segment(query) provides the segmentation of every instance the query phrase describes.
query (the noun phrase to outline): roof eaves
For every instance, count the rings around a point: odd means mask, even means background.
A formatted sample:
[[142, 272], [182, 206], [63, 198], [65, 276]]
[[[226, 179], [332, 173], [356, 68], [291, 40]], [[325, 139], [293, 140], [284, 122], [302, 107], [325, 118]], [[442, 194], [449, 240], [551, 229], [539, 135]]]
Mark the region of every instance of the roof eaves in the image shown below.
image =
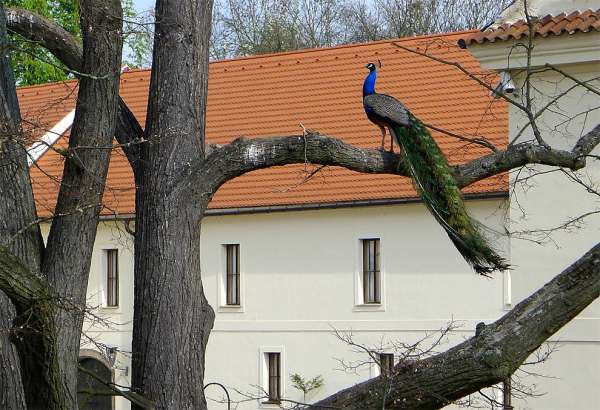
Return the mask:
[[56, 143], [73, 124], [75, 113], [75, 109], [73, 109], [38, 140], [32, 144], [30, 148], [27, 149], [28, 165], [30, 167], [42, 157], [54, 143]]
[[[550, 35], [559, 36], [563, 34], [573, 34], [577, 32], [587, 33], [593, 30], [600, 31], [600, 9], [596, 10], [575, 11], [567, 15], [563, 13], [555, 16], [547, 15], [534, 21], [533, 34], [535, 36], [546, 37]], [[460, 48], [464, 49], [473, 44], [493, 43], [497, 41], [506, 41], [512, 39], [517, 40], [524, 36], [529, 35], [528, 23], [522, 19], [513, 23], [506, 23], [492, 29], [476, 32], [468, 36], [460, 38], [457, 42]]]

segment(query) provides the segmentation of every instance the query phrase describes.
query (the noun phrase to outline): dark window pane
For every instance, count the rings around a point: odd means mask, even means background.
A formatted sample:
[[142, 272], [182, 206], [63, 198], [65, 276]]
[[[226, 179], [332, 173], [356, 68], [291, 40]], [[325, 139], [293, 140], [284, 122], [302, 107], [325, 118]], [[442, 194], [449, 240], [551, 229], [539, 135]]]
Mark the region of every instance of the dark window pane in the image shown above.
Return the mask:
[[118, 262], [118, 250], [114, 249], [106, 250], [107, 274], [106, 273], [107, 281], [107, 306], [119, 306], [119, 285]]
[[239, 244], [226, 245], [226, 267], [227, 271], [226, 276], [226, 305], [240, 305], [240, 283], [239, 260]]
[[380, 264], [379, 257], [379, 239], [364, 239], [363, 243], [363, 299], [364, 303], [380, 303], [380, 275], [379, 268]]
[[385, 375], [389, 375], [393, 372], [394, 362], [394, 355], [390, 353], [380, 353], [379, 356], [380, 366], [380, 370], [381, 374]]
[[273, 403], [279, 403], [281, 396], [281, 378], [280, 357], [280, 353], [267, 353], [268, 369], [268, 402]]

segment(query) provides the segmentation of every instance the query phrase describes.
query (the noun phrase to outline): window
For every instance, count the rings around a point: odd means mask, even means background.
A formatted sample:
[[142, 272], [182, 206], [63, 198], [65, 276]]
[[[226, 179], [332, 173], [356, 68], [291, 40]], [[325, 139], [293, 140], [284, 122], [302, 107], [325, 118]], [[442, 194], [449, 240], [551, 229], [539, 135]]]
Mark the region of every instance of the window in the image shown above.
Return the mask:
[[385, 375], [389, 375], [393, 372], [394, 362], [394, 355], [391, 353], [380, 353], [379, 358], [380, 374]]
[[240, 280], [239, 257], [239, 244], [230, 244], [226, 245], [226, 305], [240, 306]]
[[106, 264], [107, 268], [106, 272], [107, 284], [107, 294], [106, 305], [110, 307], [117, 307], [119, 304], [119, 285], [118, 262], [118, 249], [111, 249], [106, 251]]
[[277, 352], [270, 352], [266, 353], [267, 367], [267, 373], [268, 383], [267, 390], [268, 398], [267, 403], [279, 403], [281, 396], [281, 353]]
[[362, 283], [363, 287], [363, 304], [377, 304], [381, 303], [380, 290], [380, 270], [379, 251], [380, 239], [362, 239], [363, 255]]

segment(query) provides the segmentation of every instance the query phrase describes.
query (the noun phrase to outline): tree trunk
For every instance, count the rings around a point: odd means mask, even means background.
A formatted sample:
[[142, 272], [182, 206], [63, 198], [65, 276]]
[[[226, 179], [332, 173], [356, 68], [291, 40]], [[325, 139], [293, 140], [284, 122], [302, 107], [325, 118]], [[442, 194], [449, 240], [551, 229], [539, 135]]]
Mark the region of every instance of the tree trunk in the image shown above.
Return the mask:
[[197, 201], [172, 189], [182, 174], [187, 173], [192, 163], [202, 162], [204, 155], [204, 128], [208, 65], [208, 40], [210, 32], [212, 1], [177, 0], [158, 0], [156, 7], [156, 25], [153, 63], [146, 126], [146, 139], [150, 142], [142, 146], [140, 164], [137, 171], [135, 258], [135, 292], [132, 388], [156, 403], [158, 409], [206, 409], [203, 388], [205, 350], [215, 314], [203, 294], [200, 267], [200, 222], [210, 197]]
[[111, 0], [99, 5], [91, 0], [85, 0], [80, 3], [81, 24], [84, 43], [83, 63], [74, 124], [67, 151], [62, 183], [44, 257], [41, 263], [42, 278], [47, 278], [50, 290], [47, 295], [57, 301], [36, 302], [33, 298], [30, 308], [31, 317], [22, 323], [34, 329], [35, 333], [29, 337], [23, 337], [18, 342], [28, 408], [77, 409], [77, 369], [81, 329], [86, 301], [87, 281], [100, 206], [111, 150], [105, 149], [111, 145], [116, 121], [122, 39], [121, 1]]
[[[5, 246], [34, 272], [39, 272], [40, 263], [43, 247], [39, 226], [35, 224], [36, 212], [29, 176], [23, 137], [20, 127], [21, 121], [13, 73], [7, 51], [8, 45], [5, 14], [3, 5], [0, 1], [0, 49], [2, 53], [0, 61], [0, 199], [0, 245]], [[14, 307], [5, 294], [0, 292], [0, 408], [19, 410], [25, 408], [25, 399], [18, 356], [9, 336], [13, 331], [12, 319], [16, 313]]]

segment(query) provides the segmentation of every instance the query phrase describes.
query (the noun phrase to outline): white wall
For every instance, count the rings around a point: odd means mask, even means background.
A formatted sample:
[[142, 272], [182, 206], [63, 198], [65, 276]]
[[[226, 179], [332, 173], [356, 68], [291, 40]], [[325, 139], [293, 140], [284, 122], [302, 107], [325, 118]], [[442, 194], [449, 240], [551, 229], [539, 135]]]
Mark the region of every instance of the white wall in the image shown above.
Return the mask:
[[[260, 349], [281, 349], [283, 356], [284, 396], [301, 401], [302, 395], [290, 385], [289, 376], [294, 372], [310, 378], [321, 374], [326, 384], [307, 398], [312, 401], [377, 374], [376, 366], [367, 366], [354, 375], [340, 371], [339, 357], [349, 361], [365, 360], [366, 356], [353, 353], [352, 349], [334, 336], [333, 329], [353, 333], [356, 342], [375, 347], [395, 341], [413, 342], [427, 333], [434, 334], [452, 320], [463, 326], [439, 349], [445, 349], [471, 335], [478, 321], [491, 322], [504, 313], [509, 292], [507, 278], [499, 273], [489, 280], [473, 273], [455, 250], [445, 234], [420, 204], [209, 217], [203, 221], [202, 260], [205, 293], [217, 312], [217, 317], [208, 347], [206, 382], [218, 381], [227, 385], [235, 398], [240, 399], [235, 389], [255, 395], [260, 381]], [[598, 351], [598, 343], [583, 342], [596, 336], [578, 320], [561, 334], [562, 349], [543, 369], [546, 374], [563, 377], [560, 383], [553, 379], [534, 380], [549, 396], [518, 404], [520, 408], [562, 408], [585, 409], [597, 398], [591, 391], [598, 378], [586, 354]], [[113, 223], [101, 223], [95, 248], [88, 292], [90, 304], [101, 304], [104, 285], [104, 249], [120, 248], [121, 306], [118, 310], [100, 309], [100, 313], [122, 324], [109, 331], [86, 327], [87, 332], [97, 340], [129, 350], [131, 346], [131, 322], [133, 260], [127, 234]], [[382, 307], [356, 306], [355, 289], [360, 260], [359, 240], [366, 237], [381, 237], [381, 256], [385, 285]], [[219, 281], [224, 269], [223, 243], [239, 243], [242, 275], [242, 309], [219, 309]], [[528, 270], [550, 256], [537, 256], [526, 266], [528, 249], [514, 243], [511, 250], [518, 258], [518, 270], [512, 273], [512, 303], [560, 269], [552, 264], [547, 270]], [[500, 229], [506, 217], [505, 200], [469, 201], [472, 214], [493, 229]], [[119, 353], [115, 375], [117, 383], [128, 384], [128, 355]], [[213, 385], [207, 392], [209, 398], [219, 399], [223, 394]], [[239, 405], [240, 410], [261, 408], [255, 400]], [[130, 408], [124, 400], [117, 399], [117, 409]], [[505, 253], [509, 243], [505, 240], [497, 244]], [[226, 408], [223, 404], [211, 402], [210, 409]], [[562, 391], [579, 391], [576, 399]]]
[[[546, 238], [543, 233], [579, 216], [600, 211], [600, 196], [589, 192], [559, 170], [543, 166], [535, 166], [511, 172], [511, 216], [510, 231], [515, 232], [533, 232], [527, 235], [513, 235], [511, 242], [511, 261], [515, 269], [511, 273], [513, 303], [517, 303], [577, 259], [597, 243], [600, 236], [600, 214], [593, 214], [566, 229], [555, 230]], [[596, 301], [551, 339], [559, 342], [558, 349], [546, 363], [530, 370], [554, 377], [536, 380], [540, 392], [546, 395], [518, 404], [519, 408], [562, 409], [586, 409], [597, 408], [600, 398], [596, 385], [600, 385], [600, 302]], [[569, 89], [569, 91], [539, 117], [537, 122], [544, 139], [554, 148], [571, 150], [578, 139], [600, 122], [600, 97], [582, 87], [572, 88], [574, 83], [557, 72], [546, 70], [533, 76], [532, 85], [533, 106], [535, 112]], [[532, 61], [538, 68], [548, 63], [600, 90], [600, 33], [593, 32], [555, 37], [536, 38]], [[517, 86], [516, 101], [523, 103], [524, 62], [523, 53], [516, 57], [512, 53], [519, 53], [512, 41], [491, 43], [468, 48], [485, 68], [504, 70], [509, 68]], [[576, 176], [597, 189], [600, 183], [600, 161], [590, 158], [586, 168], [577, 172]], [[513, 140], [528, 119], [517, 107], [509, 106], [509, 141]], [[530, 128], [523, 133], [518, 142], [532, 140], [533, 136]], [[600, 149], [596, 148], [592, 154], [599, 155]], [[543, 241], [540, 245], [530, 240]]]
[[[538, 372], [559, 378], [544, 380], [542, 390], [549, 393], [532, 401], [525, 408], [564, 409], [590, 409], [596, 407], [600, 401], [600, 394], [593, 386], [600, 386], [600, 302], [596, 301], [579, 315], [578, 319], [566, 325], [555, 339], [562, 340], [558, 347], [559, 351], [544, 366], [538, 366]], [[586, 213], [600, 210], [600, 196], [591, 193], [561, 172], [538, 174], [526, 184], [517, 183], [512, 198], [511, 231], [533, 231], [553, 228]], [[570, 229], [561, 229], [553, 232], [549, 238], [545, 238], [543, 247], [528, 240], [512, 240], [511, 256], [516, 269], [512, 274], [513, 294], [516, 303], [551, 279], [552, 275], [557, 273], [577, 259], [598, 242], [600, 235], [600, 214], [595, 214], [584, 219]], [[578, 89], [559, 100], [557, 105], [541, 117], [540, 128], [548, 143], [555, 148], [571, 150], [578, 138], [600, 122], [600, 111], [596, 110], [584, 115], [580, 114], [600, 105], [598, 96]], [[534, 82], [536, 89], [536, 106], [541, 107], [573, 83], [556, 74], [547, 73]], [[600, 62], [565, 65], [560, 67], [579, 80], [587, 80], [600, 74]], [[578, 172], [577, 176], [597, 187], [600, 182], [600, 162], [590, 159], [586, 168]], [[523, 113], [512, 106], [509, 111], [510, 119], [510, 135], [514, 136], [524, 123]], [[511, 173], [511, 184], [517, 179], [536, 173], [548, 171], [549, 167], [536, 166], [529, 171]], [[527, 235], [528, 238], [542, 239], [539, 235]], [[531, 132], [526, 132], [524, 139], [531, 138]], [[599, 88], [600, 82], [595, 81], [592, 85]], [[596, 149], [592, 154], [599, 155], [600, 149]], [[522, 82], [521, 77], [516, 76], [518, 84]]]
[[[202, 246], [204, 286], [207, 297], [214, 307], [218, 304], [219, 280], [224, 268], [221, 252], [222, 244], [239, 243], [243, 288], [243, 311], [220, 311], [208, 346], [206, 382], [219, 381], [230, 387], [256, 394], [259, 377], [260, 347], [284, 347], [285, 375], [288, 381], [284, 395], [295, 400], [302, 400], [301, 394], [289, 385], [289, 374], [296, 372], [306, 377], [323, 376], [326, 385], [308, 399], [312, 401], [375, 375], [374, 370], [366, 368], [358, 375], [343, 373], [336, 359], [365, 360], [365, 355], [351, 354], [351, 348], [334, 337], [333, 330], [353, 331], [359, 343], [375, 346], [397, 340], [405, 342], [414, 341], [426, 332], [435, 333], [453, 319], [464, 325], [453, 339], [454, 343], [472, 333], [478, 320], [492, 321], [503, 312], [504, 280], [501, 274], [489, 279], [477, 276], [462, 259], [441, 229], [421, 204], [215, 217], [204, 219]], [[360, 267], [360, 238], [381, 238], [381, 260], [385, 284], [383, 307], [360, 307], [355, 304], [355, 277]], [[500, 228], [505, 213], [502, 200], [471, 201], [470, 208], [475, 216], [494, 229]], [[254, 409], [259, 407], [256, 402], [248, 402], [238, 408]], [[218, 388], [211, 388], [210, 397], [221, 397]], [[497, 245], [506, 251], [507, 243], [499, 241]], [[211, 408], [218, 409], [226, 407], [213, 404]]]
[[[260, 369], [260, 349], [274, 347], [283, 349], [284, 395], [294, 399], [302, 399], [300, 393], [289, 385], [289, 374], [296, 372], [306, 377], [323, 376], [326, 385], [307, 399], [312, 400], [376, 375], [377, 369], [366, 367], [356, 375], [341, 372], [336, 357], [348, 360], [366, 360], [365, 356], [351, 353], [350, 348], [333, 336], [333, 329], [353, 332], [357, 342], [376, 347], [394, 340], [415, 341], [426, 332], [435, 333], [453, 319], [462, 326], [453, 338], [453, 343], [472, 333], [478, 320], [492, 321], [502, 313], [505, 294], [503, 275], [488, 280], [473, 273], [454, 248], [445, 234], [421, 204], [208, 217], [203, 221], [202, 260], [205, 293], [217, 312], [217, 318], [208, 348], [206, 382], [219, 381], [234, 389], [256, 393]], [[105, 249], [119, 248], [120, 305], [118, 309], [100, 308], [98, 313], [114, 322], [111, 330], [87, 325], [85, 331], [98, 342], [119, 346], [126, 352], [130, 352], [133, 290], [133, 261], [129, 237], [120, 226], [111, 222], [100, 223], [92, 264], [88, 294], [88, 304], [102, 307], [105, 284]], [[381, 266], [384, 282], [382, 306], [357, 306], [355, 294], [360, 266], [360, 238], [381, 238]], [[219, 281], [225, 267], [223, 244], [239, 242], [242, 279], [242, 309], [219, 309]], [[470, 201], [470, 208], [475, 216], [493, 229], [499, 229], [506, 213], [504, 199]], [[119, 353], [115, 373], [116, 383], [128, 384], [129, 355]], [[210, 387], [209, 397], [220, 397], [219, 389]], [[249, 409], [259, 407], [254, 400], [239, 407]], [[496, 245], [505, 253], [508, 245], [502, 239]], [[127, 403], [118, 398], [117, 409], [128, 408]], [[210, 408], [223, 408], [214, 402]], [[94, 348], [87, 342], [82, 348]]]

